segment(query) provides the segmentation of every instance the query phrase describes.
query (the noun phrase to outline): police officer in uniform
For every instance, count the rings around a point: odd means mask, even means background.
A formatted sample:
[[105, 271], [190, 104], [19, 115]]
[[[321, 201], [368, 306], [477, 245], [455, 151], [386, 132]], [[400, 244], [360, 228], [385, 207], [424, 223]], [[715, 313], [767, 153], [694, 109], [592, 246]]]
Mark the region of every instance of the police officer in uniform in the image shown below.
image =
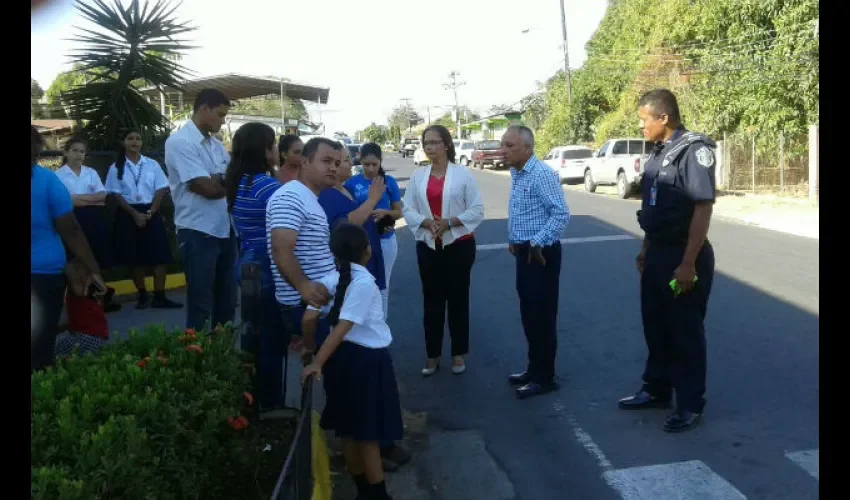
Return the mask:
[[675, 389], [675, 411], [665, 421], [664, 430], [668, 432], [686, 431], [697, 425], [705, 406], [706, 352], [704, 321], [715, 268], [714, 252], [707, 238], [715, 193], [713, 141], [703, 135], [687, 131], [682, 124], [676, 97], [667, 89], [657, 89], [644, 94], [638, 102], [640, 124], [645, 140], [657, 143], [646, 163], [641, 185], [642, 205], [637, 215], [645, 236], [636, 264], [641, 277], [641, 310], [648, 355], [643, 376], [643, 386], [638, 392], [619, 401], [620, 409], [631, 410], [670, 407]]

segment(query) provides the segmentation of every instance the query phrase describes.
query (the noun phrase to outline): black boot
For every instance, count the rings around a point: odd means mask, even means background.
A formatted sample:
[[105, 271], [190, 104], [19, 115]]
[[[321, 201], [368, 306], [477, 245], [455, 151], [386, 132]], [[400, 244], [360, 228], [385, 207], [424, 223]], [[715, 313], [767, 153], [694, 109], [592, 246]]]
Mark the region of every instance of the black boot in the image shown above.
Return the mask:
[[384, 480], [379, 483], [367, 485], [366, 493], [363, 497], [364, 500], [393, 500], [388, 494], [386, 490], [386, 485]]
[[353, 479], [357, 489], [357, 496], [354, 500], [363, 500], [367, 498], [365, 495], [367, 493], [368, 485], [365, 474], [353, 475]]
[[183, 304], [170, 300], [166, 296], [165, 291], [154, 291], [154, 297], [151, 303], [151, 308], [166, 309], [178, 309], [183, 307]]

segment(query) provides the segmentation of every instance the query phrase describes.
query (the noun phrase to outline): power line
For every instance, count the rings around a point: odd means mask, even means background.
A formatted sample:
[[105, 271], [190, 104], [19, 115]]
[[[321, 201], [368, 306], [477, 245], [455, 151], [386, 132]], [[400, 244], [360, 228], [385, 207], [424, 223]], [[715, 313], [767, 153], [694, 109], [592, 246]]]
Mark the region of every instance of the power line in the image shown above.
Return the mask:
[[443, 85], [446, 90], [452, 90], [454, 95], [454, 100], [456, 132], [457, 137], [460, 138], [460, 118], [458, 101], [457, 92], [457, 88], [464, 86], [467, 82], [458, 82], [457, 77], [461, 75], [457, 71], [453, 71], [449, 74], [450, 82]]

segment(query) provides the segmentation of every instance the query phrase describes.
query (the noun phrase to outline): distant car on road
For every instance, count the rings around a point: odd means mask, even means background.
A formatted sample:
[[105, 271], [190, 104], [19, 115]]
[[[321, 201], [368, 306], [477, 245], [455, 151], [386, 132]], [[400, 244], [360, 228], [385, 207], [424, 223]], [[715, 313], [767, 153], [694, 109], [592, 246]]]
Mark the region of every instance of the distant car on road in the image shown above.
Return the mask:
[[403, 140], [401, 147], [401, 151], [402, 157], [407, 157], [412, 156], [417, 149], [421, 149], [421, 141], [417, 138], [407, 138]]
[[638, 188], [643, 172], [644, 165], [654, 145], [654, 142], [648, 142], [641, 138], [618, 138], [607, 140], [588, 163], [584, 173], [584, 181], [585, 189], [589, 192], [595, 192], [597, 185], [616, 185], [618, 197], [625, 199]]
[[413, 161], [414, 165], [421, 165], [430, 164], [430, 160], [425, 153], [423, 148], [419, 148], [414, 152], [413, 157]]
[[455, 147], [457, 164], [465, 166], [469, 166], [472, 160], [472, 153], [475, 147], [474, 142], [470, 140], [461, 139], [457, 139], [453, 141]]
[[569, 146], [558, 146], [554, 148], [543, 158], [543, 162], [559, 174], [561, 181], [567, 183], [581, 182], [584, 178], [584, 172], [589, 161], [594, 155], [594, 151], [589, 147], [578, 145], [573, 145]]
[[504, 155], [501, 150], [501, 142], [497, 140], [485, 140], [475, 142], [471, 157], [472, 159], [472, 168], [477, 167], [483, 170], [485, 166], [500, 167], [505, 165], [505, 160]]
[[353, 166], [357, 166], [361, 164], [361, 154], [360, 152], [361, 144], [357, 143], [353, 143], [345, 145], [349, 151], [352, 161]]

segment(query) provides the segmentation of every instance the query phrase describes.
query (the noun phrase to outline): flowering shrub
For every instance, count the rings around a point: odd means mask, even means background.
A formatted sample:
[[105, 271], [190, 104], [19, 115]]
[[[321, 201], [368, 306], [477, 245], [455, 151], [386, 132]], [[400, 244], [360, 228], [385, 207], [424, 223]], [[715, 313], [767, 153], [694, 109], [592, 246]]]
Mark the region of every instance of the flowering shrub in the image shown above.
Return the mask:
[[55, 367], [32, 375], [31, 464], [31, 497], [35, 499], [184, 499], [245, 498], [244, 492], [233, 492], [234, 485], [246, 482], [244, 476], [253, 474], [256, 443], [252, 439], [254, 407], [244, 360], [235, 349], [232, 329], [221, 329], [212, 337], [203, 332], [168, 332], [160, 327], [151, 327], [141, 334], [131, 334], [129, 339], [103, 348], [97, 355], [60, 359]]

